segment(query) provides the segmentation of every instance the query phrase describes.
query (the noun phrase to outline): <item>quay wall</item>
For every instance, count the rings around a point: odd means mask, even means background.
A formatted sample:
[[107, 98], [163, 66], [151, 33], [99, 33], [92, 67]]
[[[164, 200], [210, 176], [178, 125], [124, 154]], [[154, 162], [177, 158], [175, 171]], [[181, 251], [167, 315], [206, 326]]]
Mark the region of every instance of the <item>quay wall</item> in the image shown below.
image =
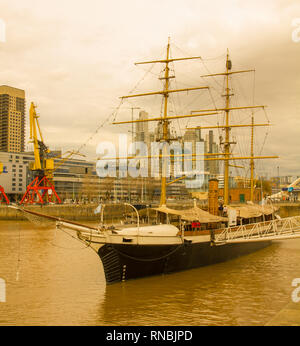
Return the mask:
[[[73, 205], [29, 205], [24, 208], [32, 211], [75, 221], [77, 220], [96, 221], [100, 221], [100, 214], [95, 214], [94, 211], [98, 205], [96, 204], [77, 204]], [[129, 206], [125, 211], [124, 206], [116, 205], [111, 206], [107, 206], [104, 211], [104, 220], [108, 222], [113, 222], [123, 217], [123, 213], [126, 211], [128, 213], [133, 211]], [[17, 210], [4, 205], [0, 205], [0, 220], [27, 220], [23, 213]], [[300, 203], [283, 203], [279, 205], [280, 209], [279, 213], [281, 217], [287, 217], [300, 215]], [[169, 207], [178, 207], [176, 204]], [[185, 207], [191, 207], [191, 205], [185, 205]], [[204, 209], [208, 209], [204, 207], [200, 206]]]
[[300, 203], [283, 203], [278, 205], [280, 206], [279, 214], [282, 218], [285, 217], [300, 216]]
[[[62, 218], [74, 221], [78, 220], [95, 221], [100, 221], [100, 214], [95, 214], [94, 211], [98, 205], [93, 205], [89, 204], [87, 205], [46, 205], [42, 206], [38, 205], [29, 205], [24, 208], [31, 211]], [[8, 207], [5, 205], [0, 205], [0, 220], [28, 220], [21, 211]], [[120, 218], [124, 211], [124, 207], [121, 211], [121, 207], [116, 206], [104, 212], [104, 220], [110, 221], [116, 218]]]

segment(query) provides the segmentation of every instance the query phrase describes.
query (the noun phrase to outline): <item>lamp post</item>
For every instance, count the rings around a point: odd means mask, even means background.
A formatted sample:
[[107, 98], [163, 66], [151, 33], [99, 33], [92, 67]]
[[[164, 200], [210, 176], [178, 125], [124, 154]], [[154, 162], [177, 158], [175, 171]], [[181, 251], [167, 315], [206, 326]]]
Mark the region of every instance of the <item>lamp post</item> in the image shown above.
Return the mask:
[[137, 217], [137, 226], [138, 230], [137, 237], [137, 243], [138, 245], [139, 229], [139, 215], [137, 210], [132, 204], [128, 203], [124, 203], [124, 205], [127, 205], [133, 208], [136, 213]]

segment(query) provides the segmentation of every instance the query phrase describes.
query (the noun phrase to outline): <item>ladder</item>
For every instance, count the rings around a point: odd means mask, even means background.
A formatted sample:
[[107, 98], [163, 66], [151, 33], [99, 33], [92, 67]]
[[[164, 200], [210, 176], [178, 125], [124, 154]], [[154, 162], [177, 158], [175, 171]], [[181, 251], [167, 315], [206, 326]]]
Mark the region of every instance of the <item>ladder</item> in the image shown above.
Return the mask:
[[294, 216], [296, 217], [291, 217], [262, 222], [251, 224], [225, 228], [221, 233], [217, 234], [211, 234], [211, 243], [216, 246], [221, 245], [232, 243], [255, 242], [261, 241], [276, 240], [283, 240], [287, 239], [300, 238], [300, 216]]

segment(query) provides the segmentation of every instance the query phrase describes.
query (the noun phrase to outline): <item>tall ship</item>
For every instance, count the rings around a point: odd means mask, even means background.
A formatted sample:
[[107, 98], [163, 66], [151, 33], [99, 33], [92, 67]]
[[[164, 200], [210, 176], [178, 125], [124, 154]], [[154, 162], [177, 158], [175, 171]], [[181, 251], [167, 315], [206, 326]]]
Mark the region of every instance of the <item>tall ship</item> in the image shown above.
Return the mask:
[[[253, 136], [254, 126], [266, 126], [270, 124], [255, 124], [253, 115], [249, 124], [232, 124], [230, 118], [231, 112], [242, 109], [252, 109], [265, 107], [259, 105], [235, 107], [231, 105], [232, 90], [230, 84], [230, 77], [235, 74], [246, 73], [252, 70], [233, 71], [228, 51], [226, 55], [225, 71], [203, 76], [216, 78], [223, 75], [225, 82], [224, 107], [198, 110], [185, 115], [169, 115], [169, 97], [171, 93], [194, 92], [209, 88], [205, 86], [177, 89], [171, 89], [170, 80], [175, 76], [171, 73], [170, 64], [184, 60], [199, 59], [199, 57], [171, 58], [170, 53], [170, 41], [168, 41], [165, 59], [146, 61], [138, 64], [164, 64], [163, 90], [147, 93], [124, 96], [121, 98], [141, 97], [161, 95], [163, 110], [161, 117], [146, 118], [124, 121], [114, 121], [113, 125], [130, 124], [141, 122], [157, 122], [161, 133], [158, 140], [161, 150], [157, 156], [161, 165], [160, 176], [161, 184], [160, 204], [155, 208], [145, 208], [138, 211], [132, 204], [126, 204], [136, 216], [136, 224], [132, 225], [121, 224], [109, 227], [103, 221], [105, 205], [99, 206], [101, 221], [98, 227], [93, 227], [58, 218], [47, 216], [24, 209], [23, 211], [35, 217], [44, 217], [54, 220], [58, 229], [75, 231], [78, 239], [88, 245], [97, 252], [102, 262], [106, 280], [108, 284], [154, 275], [167, 274], [226, 261], [266, 247], [275, 239], [288, 239], [300, 237], [300, 217], [282, 219], [276, 214], [277, 208], [270, 204], [254, 204], [254, 164], [255, 160], [276, 158], [276, 156], [254, 156]], [[186, 174], [171, 180], [168, 176], [168, 160], [178, 158], [194, 161], [222, 161], [224, 169], [224, 185], [222, 202], [218, 195], [218, 181], [214, 179], [209, 180], [208, 212], [196, 206], [183, 209], [174, 209], [167, 206], [167, 186], [181, 179], [190, 179]], [[170, 135], [170, 127], [173, 120], [190, 118], [199, 119], [204, 116], [219, 114], [224, 114], [224, 124], [208, 127], [224, 130], [224, 137], [221, 144], [223, 149], [220, 153], [197, 153], [169, 154], [168, 147], [175, 138]], [[241, 160], [247, 160], [250, 164], [250, 202], [242, 205], [230, 204], [230, 166]], [[250, 127], [251, 152], [249, 156], [236, 155], [232, 151], [233, 141], [230, 130], [239, 127]], [[143, 156], [135, 155], [135, 159], [148, 160], [152, 155]], [[130, 157], [118, 157], [118, 159], [126, 160]], [[196, 126], [201, 129], [206, 127]]]

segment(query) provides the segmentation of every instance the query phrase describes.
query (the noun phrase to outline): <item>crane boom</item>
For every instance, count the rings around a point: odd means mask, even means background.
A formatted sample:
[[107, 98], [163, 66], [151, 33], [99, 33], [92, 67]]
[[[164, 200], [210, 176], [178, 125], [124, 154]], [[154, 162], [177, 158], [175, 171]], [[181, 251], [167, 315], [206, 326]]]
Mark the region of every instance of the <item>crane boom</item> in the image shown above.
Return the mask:
[[49, 156], [50, 151], [44, 142], [38, 119], [39, 117], [36, 112], [36, 107], [32, 101], [30, 108], [30, 113], [29, 111], [30, 119], [30, 142], [33, 143], [34, 149], [34, 156], [35, 160], [33, 165], [31, 166], [31, 170], [38, 171], [39, 176], [46, 175], [48, 179], [52, 180], [53, 178], [51, 172], [54, 168], [54, 161], [51, 157], [50, 159]]

